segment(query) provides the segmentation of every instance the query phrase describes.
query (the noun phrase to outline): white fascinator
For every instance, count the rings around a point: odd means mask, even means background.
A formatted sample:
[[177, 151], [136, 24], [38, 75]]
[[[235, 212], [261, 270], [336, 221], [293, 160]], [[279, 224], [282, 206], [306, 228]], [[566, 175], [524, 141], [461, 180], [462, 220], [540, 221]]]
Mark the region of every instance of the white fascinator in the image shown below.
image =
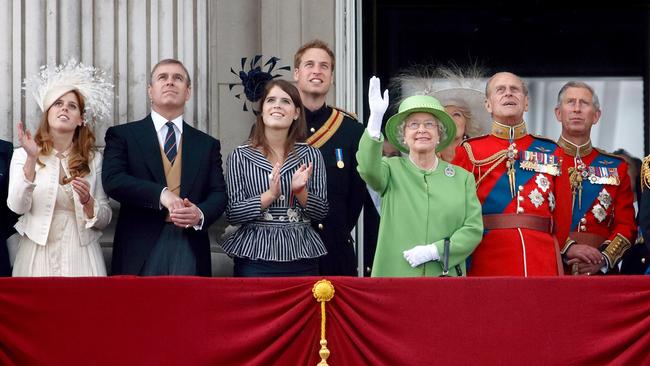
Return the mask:
[[71, 59], [64, 64], [58, 65], [49, 64], [41, 66], [38, 73], [25, 79], [24, 88], [27, 94], [31, 94], [42, 111], [46, 112], [57, 99], [68, 92], [76, 90], [84, 97], [86, 121], [90, 122], [108, 117], [111, 113], [111, 102], [113, 98], [113, 85], [106, 80], [105, 72], [100, 69], [80, 63], [75, 59]]

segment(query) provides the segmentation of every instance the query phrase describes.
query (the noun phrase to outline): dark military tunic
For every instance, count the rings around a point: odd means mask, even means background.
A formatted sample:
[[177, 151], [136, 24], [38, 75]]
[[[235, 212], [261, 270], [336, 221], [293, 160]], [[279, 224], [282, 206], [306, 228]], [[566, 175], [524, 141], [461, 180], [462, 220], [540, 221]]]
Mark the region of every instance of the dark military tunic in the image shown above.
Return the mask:
[[[327, 193], [329, 204], [329, 213], [323, 221], [313, 221], [312, 225], [320, 235], [329, 253], [320, 259], [320, 269], [321, 275], [357, 275], [357, 258], [355, 252], [354, 242], [351, 233], [356, 224], [367, 194], [366, 184], [360, 177], [357, 171], [357, 162], [355, 156], [364, 128], [354, 117], [343, 111], [325, 105], [316, 111], [306, 110], [308, 142], [319, 149], [323, 157], [327, 174]], [[332, 123], [331, 118], [342, 118], [341, 124]], [[317, 137], [317, 141], [312, 142]]]

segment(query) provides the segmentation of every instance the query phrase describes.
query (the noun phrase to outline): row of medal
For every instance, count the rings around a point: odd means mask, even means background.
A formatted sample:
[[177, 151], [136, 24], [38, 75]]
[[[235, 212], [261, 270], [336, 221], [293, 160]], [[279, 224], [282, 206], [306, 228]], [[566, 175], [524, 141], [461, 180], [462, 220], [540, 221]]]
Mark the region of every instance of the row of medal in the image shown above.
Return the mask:
[[[524, 169], [545, 173], [556, 176], [560, 174], [560, 165], [556, 156], [540, 152], [524, 151], [524, 155], [520, 163], [520, 167]], [[620, 185], [620, 179], [616, 168], [601, 167], [593, 166], [586, 167], [582, 163], [578, 168], [584, 180], [588, 180], [593, 184], [616, 185]]]

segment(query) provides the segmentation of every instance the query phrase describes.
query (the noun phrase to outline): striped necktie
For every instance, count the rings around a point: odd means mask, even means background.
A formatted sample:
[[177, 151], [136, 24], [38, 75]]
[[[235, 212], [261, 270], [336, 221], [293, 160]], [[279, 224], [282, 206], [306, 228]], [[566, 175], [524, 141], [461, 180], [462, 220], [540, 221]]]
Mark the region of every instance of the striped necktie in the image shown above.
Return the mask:
[[171, 122], [167, 122], [166, 125], [168, 128], [164, 144], [164, 150], [169, 162], [173, 164], [176, 156], [177, 155], [176, 140], [174, 129], [174, 124]]

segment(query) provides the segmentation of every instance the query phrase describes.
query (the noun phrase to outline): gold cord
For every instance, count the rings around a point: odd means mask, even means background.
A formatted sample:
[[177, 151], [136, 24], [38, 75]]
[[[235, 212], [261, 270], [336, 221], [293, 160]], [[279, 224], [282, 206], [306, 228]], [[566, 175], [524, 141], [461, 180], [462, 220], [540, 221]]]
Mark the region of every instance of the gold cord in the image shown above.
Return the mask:
[[[466, 142], [462, 144], [467, 153], [470, 160], [475, 166], [479, 167], [479, 177], [476, 182], [477, 190], [481, 181], [502, 162], [507, 158], [507, 154], [508, 150], [506, 149], [499, 151], [492, 155], [484, 159], [478, 160], [474, 157], [470, 144]], [[486, 172], [482, 174], [480, 172], [480, 168], [488, 164], [492, 164]]]
[[324, 279], [316, 282], [313, 287], [312, 290], [313, 295], [320, 304], [321, 310], [321, 337], [320, 342], [321, 348], [319, 351], [319, 355], [321, 360], [316, 366], [328, 366], [327, 361], [326, 361], [330, 354], [328, 347], [327, 349], [326, 330], [326, 302], [330, 301], [334, 296], [334, 287], [330, 281]]

